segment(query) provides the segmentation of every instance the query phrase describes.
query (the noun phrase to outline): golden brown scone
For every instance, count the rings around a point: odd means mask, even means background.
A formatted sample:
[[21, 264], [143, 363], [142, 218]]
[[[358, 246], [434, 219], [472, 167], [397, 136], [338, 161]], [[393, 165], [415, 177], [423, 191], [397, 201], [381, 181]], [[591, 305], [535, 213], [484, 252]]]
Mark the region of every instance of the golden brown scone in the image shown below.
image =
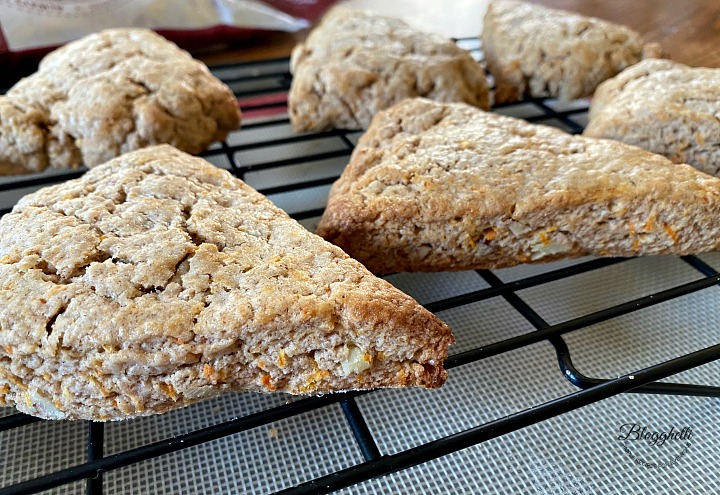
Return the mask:
[[639, 63], [600, 85], [593, 98], [590, 110], [589, 123], [584, 133], [588, 136], [613, 139], [635, 145], [670, 158], [673, 162], [690, 164], [702, 171], [716, 176], [720, 175], [720, 69], [704, 68], [693, 68], [667, 60], [649, 59]]
[[[640, 61], [643, 55], [643, 41], [639, 34], [626, 27], [601, 20], [561, 10], [552, 9], [516, 0], [493, 0], [486, 13], [482, 35], [483, 49], [489, 70], [495, 78], [495, 104], [516, 101], [524, 96], [539, 97], [555, 97], [565, 100], [570, 100], [591, 95], [599, 83], [615, 75], [623, 69]], [[659, 46], [648, 45], [649, 52], [659, 57]]]
[[306, 41], [295, 48], [291, 58], [292, 83], [289, 95], [289, 114], [295, 131], [319, 131], [335, 128], [352, 129], [367, 128], [374, 114], [408, 97], [421, 96], [440, 101], [455, 101], [468, 103], [483, 108], [488, 108], [488, 84], [483, 70], [467, 51], [460, 48], [452, 41], [438, 35], [417, 31], [401, 20], [348, 9], [343, 7], [336, 7], [327, 14], [318, 27], [312, 31]]
[[94, 169], [81, 178], [27, 195], [0, 222], [0, 405], [14, 405], [23, 412], [45, 418], [114, 420], [159, 413], [225, 392], [248, 391], [312, 394], [349, 389], [410, 386], [439, 387], [447, 376], [442, 364], [452, 337], [446, 325], [406, 295], [372, 274], [336, 247], [309, 232], [245, 183], [208, 163], [164, 145], [132, 152]]
[[240, 114], [234, 96], [228, 87], [213, 76], [205, 65], [157, 34], [145, 29], [109, 29], [70, 43], [46, 56], [40, 64], [38, 72], [18, 82], [4, 97], [0, 95], [0, 175], [39, 172], [48, 167], [65, 168], [92, 167], [126, 152], [154, 144], [168, 143], [190, 153], [199, 153], [211, 142], [224, 139], [228, 131], [239, 128]]
[[378, 114], [366, 134], [361, 138], [344, 173], [334, 185], [317, 233], [339, 246], [375, 273], [495, 268], [588, 255], [627, 256], [658, 254], [688, 254], [714, 250], [720, 247], [720, 234], [715, 223], [720, 213], [720, 180], [636, 147], [613, 141], [573, 136], [552, 127], [533, 125], [521, 120], [482, 111], [463, 104], [444, 104], [412, 98]]

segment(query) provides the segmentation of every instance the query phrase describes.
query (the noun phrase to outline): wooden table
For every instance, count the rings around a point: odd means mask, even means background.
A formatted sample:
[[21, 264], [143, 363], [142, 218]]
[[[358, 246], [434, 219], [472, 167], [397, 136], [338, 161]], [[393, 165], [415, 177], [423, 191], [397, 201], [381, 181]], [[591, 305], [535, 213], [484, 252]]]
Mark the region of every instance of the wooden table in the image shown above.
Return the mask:
[[[627, 25], [641, 33], [648, 42], [659, 42], [671, 59], [694, 66], [720, 67], [720, 0], [529, 0], [534, 3], [565, 9]], [[372, 9], [378, 12], [401, 17], [423, 29], [439, 32], [449, 37], [477, 36], [481, 28], [483, 16], [489, 0], [457, 0], [447, 1], [425, 0], [348, 0], [348, 4]], [[293, 46], [306, 36], [307, 32], [293, 33], [269, 33], [238, 48], [199, 56], [209, 64], [255, 60], [288, 56]]]

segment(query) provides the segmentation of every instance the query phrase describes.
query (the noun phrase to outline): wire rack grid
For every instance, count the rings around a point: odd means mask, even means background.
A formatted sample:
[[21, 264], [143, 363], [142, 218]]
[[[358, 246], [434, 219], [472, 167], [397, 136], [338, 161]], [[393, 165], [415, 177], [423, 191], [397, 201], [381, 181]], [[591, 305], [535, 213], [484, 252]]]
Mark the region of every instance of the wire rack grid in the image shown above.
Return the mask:
[[[138, 434], [145, 426], [124, 433], [132, 438], [119, 444], [111, 436], [118, 427], [101, 423], [72, 423], [73, 433], [61, 442], [73, 442], [75, 453], [62, 462], [38, 467], [26, 460], [26, 470], [8, 458], [12, 455], [23, 457], [33, 444], [23, 444], [23, 432], [47, 423], [23, 414], [0, 410], [0, 450], [9, 454], [0, 458], [0, 495], [37, 493], [48, 489], [55, 493], [131, 493], [132, 483], [110, 482], [111, 473], [142, 464], [146, 473], [157, 469], [152, 461], [192, 450], [195, 461], [224, 448], [217, 443], [254, 430], [267, 430], [270, 439], [278, 437], [276, 425], [314, 413], [323, 414], [321, 422], [344, 421], [333, 441], [346, 445], [352, 437], [354, 455], [342, 456], [332, 466], [303, 463], [296, 474], [266, 483], [251, 480], [242, 485], [244, 491], [291, 494], [326, 493], [347, 488], [346, 493], [384, 493], [383, 485], [367, 488], [370, 480], [417, 467], [433, 471], [436, 459], [452, 460], [455, 453], [535, 425], [541, 428], [544, 422], [601, 401], [609, 401], [625, 392], [671, 396], [720, 397], [720, 388], [710, 383], [669, 382], [666, 378], [711, 363], [720, 358], [720, 334], [690, 348], [681, 347], [662, 359], [641, 357], [621, 371], [595, 366], [604, 379], [582, 373], [574, 366], [567, 337], [627, 317], [644, 317], [642, 312], [669, 305], [699, 292], [715, 294], [720, 276], [713, 266], [720, 258], [690, 256], [672, 260], [674, 273], [684, 274], [637, 291], [607, 300], [583, 311], [568, 311], [573, 295], [561, 292], [552, 309], [535, 307], [536, 295], [569, 280], [581, 279], [586, 284], [612, 273], [632, 272], [640, 259], [590, 259], [500, 271], [481, 270], [454, 274], [388, 276], [392, 284], [411, 289], [429, 310], [444, 315], [488, 302], [504, 308], [492, 325], [494, 333], [466, 340], [456, 331], [460, 345], [445, 363], [451, 374], [449, 381], [464, 379], [471, 367], [487, 361], [495, 367], [507, 356], [519, 351], [534, 353], [539, 343], [550, 343], [555, 354], [554, 372], [578, 388], [556, 396], [531, 397], [517, 410], [445, 428], [441, 424], [453, 405], [437, 400], [430, 420], [439, 430], [426, 442], [424, 437], [412, 439], [412, 418], [399, 428], [410, 433], [391, 446], [385, 438], [390, 427], [370, 399], [378, 395], [391, 406], [398, 391], [358, 392], [265, 402], [257, 406], [241, 404], [250, 395], [242, 394], [229, 405], [237, 408], [220, 415], [199, 409], [203, 422], [164, 428], [164, 416], [134, 421], [159, 426], [158, 434]], [[234, 90], [244, 112], [244, 128], [203, 153], [205, 158], [252, 184], [312, 231], [322, 213], [329, 186], [337, 179], [360, 133], [341, 131], [297, 135], [290, 132], [285, 101], [290, 82], [287, 58], [253, 63], [216, 66], [212, 70]], [[563, 104], [550, 100], [529, 100], [493, 109], [498, 112], [556, 126], [574, 133], [581, 132], [586, 119], [587, 101]], [[7, 213], [19, 197], [44, 185], [79, 177], [84, 171], [52, 172], [0, 181], [0, 213]], [[217, 479], [206, 479], [206, 485], [219, 493], [232, 491], [225, 478], [252, 478], [253, 473], [231, 466]], [[464, 39], [457, 42], [480, 59], [478, 39]], [[532, 380], [532, 376], [507, 369], [514, 383]], [[278, 446], [264, 457], [283, 459], [282, 448]], [[481, 409], [484, 397], [463, 397]], [[466, 493], [445, 479], [448, 492]], [[242, 444], [236, 451], [221, 454], [244, 456]], [[439, 468], [440, 476], [449, 476], [451, 468]], [[590, 493], [566, 486], [566, 493]], [[506, 324], [522, 330], [504, 332]], [[521, 486], [532, 486], [532, 480], [520, 480]], [[588, 356], [587, 346], [580, 347], [580, 353]], [[482, 469], [492, 478], [492, 468]], [[657, 270], [644, 264], [642, 270]], [[416, 392], [409, 401], [419, 400]]]

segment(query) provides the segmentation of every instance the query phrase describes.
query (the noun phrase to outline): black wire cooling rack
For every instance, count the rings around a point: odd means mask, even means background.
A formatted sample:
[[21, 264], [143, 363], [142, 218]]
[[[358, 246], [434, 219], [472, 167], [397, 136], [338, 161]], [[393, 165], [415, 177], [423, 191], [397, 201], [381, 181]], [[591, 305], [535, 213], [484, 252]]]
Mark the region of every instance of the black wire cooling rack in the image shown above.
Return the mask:
[[[529, 332], [452, 355], [445, 364], [449, 370], [501, 355], [543, 341], [550, 342], [556, 351], [560, 373], [578, 387], [578, 391], [495, 420], [392, 454], [382, 454], [355, 398], [373, 392], [354, 392], [306, 398], [105, 456], [104, 451], [104, 423], [87, 423], [87, 458], [85, 462], [0, 488], [0, 495], [35, 493], [86, 479], [86, 494], [99, 495], [104, 492], [103, 474], [150, 459], [208, 443], [214, 440], [332, 405], [339, 404], [364, 459], [361, 463], [329, 474], [308, 476], [309, 481], [275, 492], [286, 494], [327, 493], [412, 467], [626, 392], [636, 393], [720, 397], [720, 387], [662, 382], [657, 381], [720, 358], [720, 343], [613, 379], [601, 379], [583, 375], [574, 366], [563, 335], [718, 285], [720, 274], [698, 257], [688, 256], [681, 259], [702, 275], [695, 280], [556, 324], [549, 324], [519, 295], [520, 291], [628, 262], [624, 259], [594, 259], [505, 283], [492, 271], [480, 270], [475, 273], [488, 287], [425, 304], [430, 311], [438, 312], [494, 298], [502, 298], [535, 329]], [[260, 62], [213, 67], [214, 72], [232, 88], [241, 103], [246, 120], [239, 135], [257, 134], [258, 138], [237, 142], [224, 142], [203, 153], [208, 160], [222, 164], [236, 176], [245, 179], [248, 174], [274, 169], [290, 169], [325, 160], [349, 157], [358, 133], [341, 131], [273, 137], [273, 129], [287, 124], [286, 95], [290, 82], [287, 58]], [[574, 118], [587, 111], [587, 105], [581, 104], [560, 110], [551, 102], [543, 100], [526, 100], [517, 104], [495, 109], [512, 113], [514, 108], [532, 106], [536, 112], [526, 120], [553, 123], [575, 133], [582, 131], [582, 124]], [[14, 199], [28, 189], [79, 177], [84, 171], [68, 171], [13, 178], [0, 183], [0, 197]], [[290, 183], [260, 187], [259, 191], [267, 195], [279, 195], [326, 187], [338, 178], [335, 170], [328, 174], [307, 180], [300, 175]], [[296, 143], [322, 143], [329, 140], [341, 145], [328, 150], [319, 145], [317, 152], [300, 156], [277, 157], [264, 152], [274, 147]], [[38, 422], [36, 418], [17, 413], [0, 417], [0, 434]], [[322, 215], [323, 206], [304, 205], [291, 214], [298, 221], [309, 221]], [[463, 39], [458, 42], [479, 57], [478, 39]], [[240, 152], [255, 156], [255, 160], [239, 159]], [[11, 208], [0, 208], [2, 215]]]

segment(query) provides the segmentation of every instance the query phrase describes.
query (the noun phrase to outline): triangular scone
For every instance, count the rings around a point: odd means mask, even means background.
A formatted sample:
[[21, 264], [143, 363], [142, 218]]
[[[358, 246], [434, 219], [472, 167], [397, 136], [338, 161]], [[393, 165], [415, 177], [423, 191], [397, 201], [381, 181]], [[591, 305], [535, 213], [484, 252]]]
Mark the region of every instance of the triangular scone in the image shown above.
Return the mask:
[[589, 123], [583, 134], [592, 137], [615, 139], [665, 156], [677, 163], [688, 163], [702, 171], [720, 177], [720, 90], [720, 68], [701, 68], [689, 67], [669, 60], [647, 59], [627, 69], [614, 78], [601, 84], [593, 97], [589, 115]]
[[720, 214], [720, 180], [636, 147], [613, 141], [573, 136], [552, 127], [535, 125], [513, 118], [488, 113], [463, 104], [441, 104], [422, 99], [410, 99], [377, 115], [366, 134], [361, 138], [344, 173], [334, 185], [317, 233], [339, 246], [375, 273], [496, 268], [584, 255], [627, 256], [654, 254], [685, 254], [716, 250], [720, 245], [717, 219]]
[[214, 141], [224, 139], [228, 132], [240, 126], [240, 113], [233, 92], [209, 71], [207, 66], [159, 35], [147, 29], [118, 28], [92, 34], [70, 43], [47, 55], [40, 63], [38, 71], [14, 85], [0, 100], [0, 175], [40, 172], [46, 168], [73, 168], [97, 166], [123, 153], [151, 145], [166, 143], [190, 153], [199, 153]]
[[352, 129], [367, 128], [374, 114], [408, 97], [423, 96], [437, 101], [464, 102], [488, 109], [488, 83], [483, 69], [467, 51], [457, 46], [454, 42], [439, 35], [416, 30], [401, 20], [349, 9], [341, 6], [333, 8], [310, 34], [307, 39], [293, 50], [290, 66], [293, 77], [288, 103], [291, 122], [295, 131], [316, 131], [337, 128]]
[[278, 391], [304, 395], [350, 389], [409, 386], [439, 387], [447, 377], [442, 365], [452, 337], [447, 326], [405, 294], [373, 275], [336, 247], [309, 232], [257, 192], [228, 173], [166, 145], [130, 153], [92, 170], [80, 179], [43, 189], [26, 197], [0, 221], [0, 405], [14, 405], [21, 411], [46, 418], [114, 420], [162, 412], [228, 391]]
[[534, 97], [557, 97], [568, 100], [591, 95], [599, 83], [613, 76], [625, 68], [640, 61], [644, 50], [651, 54], [659, 55], [659, 46], [653, 45], [643, 46], [643, 40], [638, 33], [624, 26], [562, 10], [552, 9], [518, 0], [492, 0], [484, 19], [482, 37], [484, 54], [490, 71], [495, 79], [495, 103], [514, 101], [526, 95]]

